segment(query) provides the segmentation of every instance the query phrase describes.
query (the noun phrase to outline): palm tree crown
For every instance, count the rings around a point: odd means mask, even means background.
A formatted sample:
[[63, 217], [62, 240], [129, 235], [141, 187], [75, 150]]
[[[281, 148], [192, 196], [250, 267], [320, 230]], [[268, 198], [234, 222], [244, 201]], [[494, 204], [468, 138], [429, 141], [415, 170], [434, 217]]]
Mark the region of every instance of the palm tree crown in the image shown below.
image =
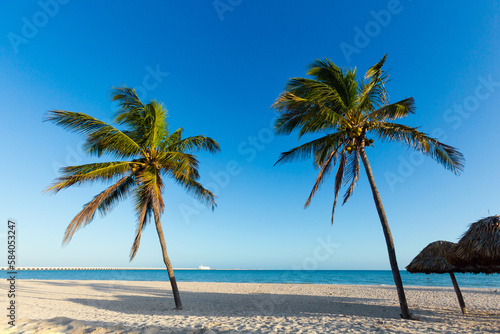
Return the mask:
[[114, 122], [125, 129], [121, 130], [113, 126], [83, 113], [57, 110], [49, 112], [46, 119], [69, 130], [86, 136], [84, 148], [89, 155], [101, 156], [105, 154], [113, 156], [120, 161], [105, 162], [65, 167], [61, 171], [62, 175], [46, 191], [53, 193], [72, 186], [92, 183], [98, 181], [115, 182], [111, 186], [94, 197], [75, 217], [66, 229], [63, 244], [67, 244], [77, 230], [85, 226], [92, 221], [97, 210], [104, 216], [120, 201], [132, 195], [137, 219], [136, 235], [130, 254], [130, 261], [134, 258], [139, 247], [142, 230], [153, 216], [157, 220], [164, 210], [164, 204], [162, 196], [163, 186], [162, 178], [168, 176], [200, 200], [213, 208], [216, 206], [214, 194], [199, 184], [198, 162], [193, 153], [199, 150], [206, 150], [213, 153], [219, 151], [219, 145], [213, 139], [203, 136], [197, 136], [182, 138], [182, 127], [170, 134], [166, 118], [167, 114], [162, 104], [155, 101], [145, 104], [140, 101], [134, 90], [126, 87], [113, 88], [113, 100], [120, 104]]
[[365, 148], [373, 145], [374, 139], [367, 137], [372, 135], [383, 141], [400, 142], [435, 159], [446, 168], [456, 173], [462, 172], [464, 160], [462, 154], [452, 147], [439, 142], [414, 128], [392, 122], [415, 111], [414, 98], [407, 98], [390, 105], [385, 86], [388, 76], [381, 70], [387, 56], [384, 57], [366, 72], [365, 79], [358, 83], [355, 70], [343, 70], [327, 59], [314, 61], [307, 73], [315, 79], [296, 78], [290, 79], [285, 91], [280, 95], [273, 106], [282, 114], [276, 121], [275, 130], [277, 134], [289, 134], [295, 130], [299, 129], [299, 138], [305, 134], [320, 133], [324, 136], [283, 153], [277, 163], [282, 163], [299, 159], [314, 157], [314, 165], [320, 171], [309, 197], [305, 204], [307, 208], [318, 189], [331, 172], [334, 166], [338, 163], [334, 188], [335, 196], [332, 211], [332, 224], [339, 191], [343, 185], [348, 186], [344, 196], [343, 204], [349, 199], [358, 183], [360, 171], [360, 160], [362, 161], [368, 178], [386, 242], [389, 258], [401, 308], [401, 316], [406, 319], [413, 319], [408, 307], [397, 262], [394, 244], [385, 212], [366, 153]]
[[305, 134], [318, 133], [325, 135], [283, 153], [277, 163], [282, 163], [314, 157], [314, 165], [320, 171], [305, 206], [307, 207], [320, 186], [331, 172], [334, 165], [338, 164], [334, 188], [335, 196], [332, 212], [332, 223], [339, 191], [343, 185], [348, 186], [343, 199], [343, 204], [349, 199], [358, 182], [360, 170], [360, 158], [365, 148], [373, 145], [374, 139], [367, 137], [370, 135], [383, 141], [402, 143], [433, 158], [455, 173], [461, 173], [464, 161], [462, 154], [452, 147], [444, 144], [412, 127], [391, 122], [415, 112], [415, 105], [412, 97], [390, 104], [385, 86], [388, 76], [382, 69], [386, 56], [366, 72], [365, 79], [358, 82], [356, 78], [356, 70], [342, 70], [329, 59], [313, 61], [307, 73], [314, 79], [300, 78], [292, 78], [273, 105], [281, 114], [274, 127], [277, 134], [289, 134], [298, 129], [299, 138]]

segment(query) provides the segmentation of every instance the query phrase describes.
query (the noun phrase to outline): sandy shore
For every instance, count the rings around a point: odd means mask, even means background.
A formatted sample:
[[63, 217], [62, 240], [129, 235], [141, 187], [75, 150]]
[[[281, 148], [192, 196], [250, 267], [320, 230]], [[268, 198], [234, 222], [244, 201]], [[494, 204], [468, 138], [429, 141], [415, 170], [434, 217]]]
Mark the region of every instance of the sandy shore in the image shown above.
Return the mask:
[[[54, 281], [22, 280], [17, 282], [16, 308], [16, 327], [10, 331], [5, 314], [0, 325], [4, 333], [244, 333], [500, 333], [500, 290], [463, 288], [462, 290], [470, 315], [462, 316], [452, 288], [406, 287], [407, 297], [412, 313], [419, 317], [420, 321], [401, 320], [395, 287], [385, 286], [282, 284], [192, 283], [179, 283], [184, 309], [180, 311], [173, 310], [174, 303], [168, 282], [121, 281]], [[7, 284], [3, 280], [0, 285], [1, 291], [0, 304], [6, 314], [7, 298]]]

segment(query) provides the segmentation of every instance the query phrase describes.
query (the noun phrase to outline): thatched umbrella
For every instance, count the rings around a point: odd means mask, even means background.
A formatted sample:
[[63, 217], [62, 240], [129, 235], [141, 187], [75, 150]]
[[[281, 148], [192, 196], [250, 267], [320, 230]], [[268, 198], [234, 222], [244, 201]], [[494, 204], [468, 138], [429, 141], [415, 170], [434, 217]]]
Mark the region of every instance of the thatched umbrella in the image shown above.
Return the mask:
[[445, 255], [455, 244], [451, 242], [443, 241], [437, 241], [429, 244], [416, 256], [406, 268], [411, 273], [423, 273], [427, 274], [436, 273], [438, 274], [449, 273], [451, 279], [463, 314], [467, 314], [467, 310], [460, 290], [453, 272], [462, 271], [452, 265], [445, 259]]
[[452, 247], [446, 256], [447, 261], [452, 265], [463, 268], [466, 272], [481, 273], [500, 273], [500, 215], [495, 215], [480, 220], [472, 224], [459, 241], [456, 246]]

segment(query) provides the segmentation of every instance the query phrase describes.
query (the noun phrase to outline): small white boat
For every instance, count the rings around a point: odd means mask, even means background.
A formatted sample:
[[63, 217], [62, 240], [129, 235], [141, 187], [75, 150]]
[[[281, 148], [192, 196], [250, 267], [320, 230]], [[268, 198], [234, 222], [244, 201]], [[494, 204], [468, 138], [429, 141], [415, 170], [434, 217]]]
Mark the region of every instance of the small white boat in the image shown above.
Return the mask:
[[201, 265], [199, 266], [199, 270], [209, 270], [212, 269], [208, 266], [205, 266]]

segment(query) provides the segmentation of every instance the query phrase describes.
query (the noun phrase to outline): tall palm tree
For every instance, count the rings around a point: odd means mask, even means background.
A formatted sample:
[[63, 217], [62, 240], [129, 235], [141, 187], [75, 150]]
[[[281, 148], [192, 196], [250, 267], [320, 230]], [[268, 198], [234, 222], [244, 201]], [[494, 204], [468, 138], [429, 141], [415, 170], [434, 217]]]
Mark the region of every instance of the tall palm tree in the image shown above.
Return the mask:
[[140, 101], [134, 89], [122, 87], [113, 89], [113, 100], [118, 101], [119, 105], [115, 120], [116, 125], [123, 126], [124, 131], [83, 113], [55, 110], [48, 113], [46, 119], [66, 129], [86, 136], [84, 148], [89, 155], [101, 156], [105, 154], [113, 156], [117, 161], [94, 163], [77, 166], [71, 166], [62, 168], [60, 177], [46, 191], [56, 193], [63, 189], [76, 185], [90, 184], [96, 181], [115, 182], [111, 186], [97, 195], [76, 215], [67, 228], [64, 235], [63, 244], [67, 244], [77, 230], [89, 224], [95, 216], [96, 211], [105, 216], [119, 201], [132, 196], [137, 217], [136, 235], [130, 253], [130, 262], [134, 258], [139, 248], [142, 231], [152, 217], [154, 220], [177, 309], [183, 309], [172, 266], [168, 256], [160, 217], [165, 207], [162, 195], [164, 186], [162, 178], [168, 176], [198, 199], [215, 209], [215, 195], [199, 183], [198, 162], [193, 152], [203, 150], [214, 153], [220, 150], [218, 143], [209, 137], [201, 136], [182, 138], [182, 127], [169, 134], [166, 109], [156, 101], [145, 104]]
[[320, 170], [305, 207], [307, 207], [320, 186], [329, 175], [334, 166], [338, 163], [334, 188], [334, 199], [331, 222], [332, 223], [339, 191], [342, 186], [348, 186], [343, 198], [343, 204], [349, 199], [358, 183], [360, 171], [360, 159], [363, 164], [369, 181], [387, 245], [390, 263], [397, 290], [403, 319], [411, 319], [398, 267], [392, 236], [388, 222], [366, 153], [366, 148], [373, 146], [374, 140], [369, 135], [387, 142], [399, 142], [434, 159], [446, 168], [457, 174], [463, 170], [464, 158], [459, 151], [434, 139], [412, 127], [391, 122], [415, 112], [414, 99], [410, 97], [389, 105], [389, 99], [385, 86], [388, 76], [382, 69], [386, 55], [382, 59], [367, 71], [364, 79], [358, 82], [356, 78], [356, 70], [341, 69], [328, 59], [313, 61], [307, 74], [314, 78], [291, 78], [283, 92], [272, 106], [281, 114], [275, 122], [275, 133], [280, 134], [289, 134], [298, 129], [299, 139], [302, 135], [317, 133], [323, 136], [281, 154], [276, 164], [313, 157], [315, 167]]

